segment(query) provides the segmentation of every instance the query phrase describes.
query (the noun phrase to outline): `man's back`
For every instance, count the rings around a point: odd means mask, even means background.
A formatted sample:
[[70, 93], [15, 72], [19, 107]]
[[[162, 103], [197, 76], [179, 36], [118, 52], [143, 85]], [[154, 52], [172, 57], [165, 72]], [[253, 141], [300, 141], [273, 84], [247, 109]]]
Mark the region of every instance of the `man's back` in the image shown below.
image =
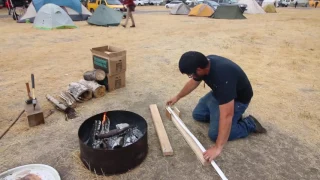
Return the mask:
[[234, 99], [244, 104], [248, 104], [251, 100], [253, 93], [251, 85], [244, 71], [237, 64], [226, 58], [220, 56], [212, 55], [207, 56], [210, 62], [210, 71], [208, 75], [203, 79], [206, 83], [213, 91], [215, 97], [218, 101], [220, 105], [229, 102]]

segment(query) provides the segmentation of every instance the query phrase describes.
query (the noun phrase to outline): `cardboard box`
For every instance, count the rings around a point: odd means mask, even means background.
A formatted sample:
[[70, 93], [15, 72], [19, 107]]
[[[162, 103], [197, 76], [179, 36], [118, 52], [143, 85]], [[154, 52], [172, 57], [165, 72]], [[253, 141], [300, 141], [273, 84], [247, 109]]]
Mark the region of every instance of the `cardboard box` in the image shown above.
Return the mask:
[[122, 72], [122, 73], [110, 76], [111, 75], [107, 75], [105, 79], [101, 81], [96, 81], [101, 85], [105, 85], [107, 90], [109, 91], [109, 92], [120, 88], [125, 87], [126, 76], [125, 73], [127, 72]]
[[99, 69], [104, 70], [106, 74], [110, 75], [110, 76], [118, 74], [123, 72], [126, 71], [126, 51], [123, 49], [111, 46], [102, 46], [104, 47], [100, 47], [92, 48], [91, 50], [93, 58], [93, 63], [94, 69]]

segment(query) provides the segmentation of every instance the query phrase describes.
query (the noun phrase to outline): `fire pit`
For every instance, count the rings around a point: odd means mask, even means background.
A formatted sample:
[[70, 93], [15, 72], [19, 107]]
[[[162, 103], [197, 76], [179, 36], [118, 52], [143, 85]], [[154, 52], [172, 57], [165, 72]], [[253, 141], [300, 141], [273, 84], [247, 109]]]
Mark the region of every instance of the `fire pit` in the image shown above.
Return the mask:
[[[80, 127], [78, 132], [80, 148], [80, 156], [81, 160], [88, 169], [99, 175], [106, 175], [123, 173], [137, 166], [145, 159], [148, 150], [147, 137], [147, 124], [144, 118], [132, 112], [116, 110], [117, 111], [109, 111], [105, 114], [106, 118], [104, 120], [104, 113], [95, 115], [84, 121]], [[100, 131], [96, 129], [100, 127]]]

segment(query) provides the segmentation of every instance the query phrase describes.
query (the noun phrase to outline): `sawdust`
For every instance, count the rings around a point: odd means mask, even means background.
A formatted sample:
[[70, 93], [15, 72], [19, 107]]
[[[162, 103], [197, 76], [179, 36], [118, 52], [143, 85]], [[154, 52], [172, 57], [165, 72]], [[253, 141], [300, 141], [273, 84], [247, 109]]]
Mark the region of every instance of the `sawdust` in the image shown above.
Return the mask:
[[[215, 161], [230, 179], [320, 179], [318, 146], [320, 146], [320, 96], [319, 53], [318, 44], [320, 37], [319, 30], [320, 24], [318, 20], [320, 9], [301, 10], [280, 8], [276, 14], [246, 15], [247, 20], [219, 20], [182, 16], [171, 16], [166, 13], [138, 13], [134, 14], [137, 25], [135, 29], [116, 27], [109, 28], [90, 26], [85, 22], [75, 22], [79, 29], [46, 31], [33, 29], [31, 24], [17, 24], [9, 18], [0, 18], [0, 68], [0, 89], [1, 95], [0, 118], [0, 133], [4, 130], [23, 108], [23, 103], [26, 98], [25, 82], [30, 81], [30, 74], [35, 73], [36, 95], [44, 110], [53, 109], [52, 105], [44, 98], [47, 93], [57, 96], [70, 82], [79, 80], [84, 72], [92, 68], [92, 62], [90, 48], [105, 45], [113, 45], [127, 49], [127, 84], [125, 88], [109, 93], [105, 97], [80, 104], [76, 109], [79, 114], [77, 119], [65, 121], [63, 113], [56, 112], [46, 119], [46, 124], [32, 128], [28, 127], [25, 115], [17, 122], [0, 142], [0, 172], [20, 165], [32, 163], [42, 163], [50, 165], [57, 169], [63, 179], [220, 179], [212, 167], [202, 167], [191, 150], [173, 124], [165, 119], [164, 108], [165, 101], [178, 92], [187, 80], [187, 76], [182, 76], [178, 70], [177, 63], [182, 53], [189, 50], [197, 50], [207, 54], [218, 54], [232, 59], [244, 69], [252, 83], [254, 91], [254, 97], [248, 112], [259, 118], [269, 131], [267, 135], [255, 136], [228, 143], [223, 154]], [[97, 176], [86, 169], [80, 161], [77, 131], [83, 121], [94, 114], [113, 109], [119, 109], [133, 111], [144, 117], [148, 123], [148, 131], [149, 153], [145, 161], [137, 168], [125, 174], [106, 177]], [[182, 113], [182, 118], [191, 131], [198, 137], [205, 147], [212, 145], [207, 135], [208, 128], [206, 124], [192, 121], [191, 112], [199, 98], [209, 91], [208, 87], [200, 88], [177, 104]], [[149, 110], [149, 105], [155, 102], [158, 106], [175, 153], [173, 157], [163, 157], [159, 145]], [[163, 10], [165, 7], [138, 7], [137, 10]], [[1, 14], [5, 14], [6, 10], [1, 10]]]

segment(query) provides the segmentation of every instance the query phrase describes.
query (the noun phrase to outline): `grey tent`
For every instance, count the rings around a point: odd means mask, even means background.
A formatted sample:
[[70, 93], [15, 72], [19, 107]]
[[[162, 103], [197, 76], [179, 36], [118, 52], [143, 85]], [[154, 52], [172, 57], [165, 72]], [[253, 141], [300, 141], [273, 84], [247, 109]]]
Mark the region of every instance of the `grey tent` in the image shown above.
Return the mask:
[[179, 3], [170, 10], [170, 14], [179, 15], [188, 15], [190, 11], [190, 9], [187, 5], [183, 3]]
[[246, 11], [243, 13], [254, 14], [265, 14], [265, 12], [262, 8], [256, 1], [257, 0], [239, 0], [238, 3], [241, 4], [246, 4], [247, 6]]
[[221, 4], [215, 11], [211, 17], [211, 18], [220, 19], [247, 19], [245, 18], [247, 17], [243, 16], [243, 13], [238, 5], [225, 5], [221, 6]]
[[112, 9], [102, 4], [94, 11], [94, 12], [92, 16], [89, 18], [87, 22], [92, 25], [105, 26], [118, 26], [120, 23], [122, 19], [123, 15], [124, 14], [120, 12]]

